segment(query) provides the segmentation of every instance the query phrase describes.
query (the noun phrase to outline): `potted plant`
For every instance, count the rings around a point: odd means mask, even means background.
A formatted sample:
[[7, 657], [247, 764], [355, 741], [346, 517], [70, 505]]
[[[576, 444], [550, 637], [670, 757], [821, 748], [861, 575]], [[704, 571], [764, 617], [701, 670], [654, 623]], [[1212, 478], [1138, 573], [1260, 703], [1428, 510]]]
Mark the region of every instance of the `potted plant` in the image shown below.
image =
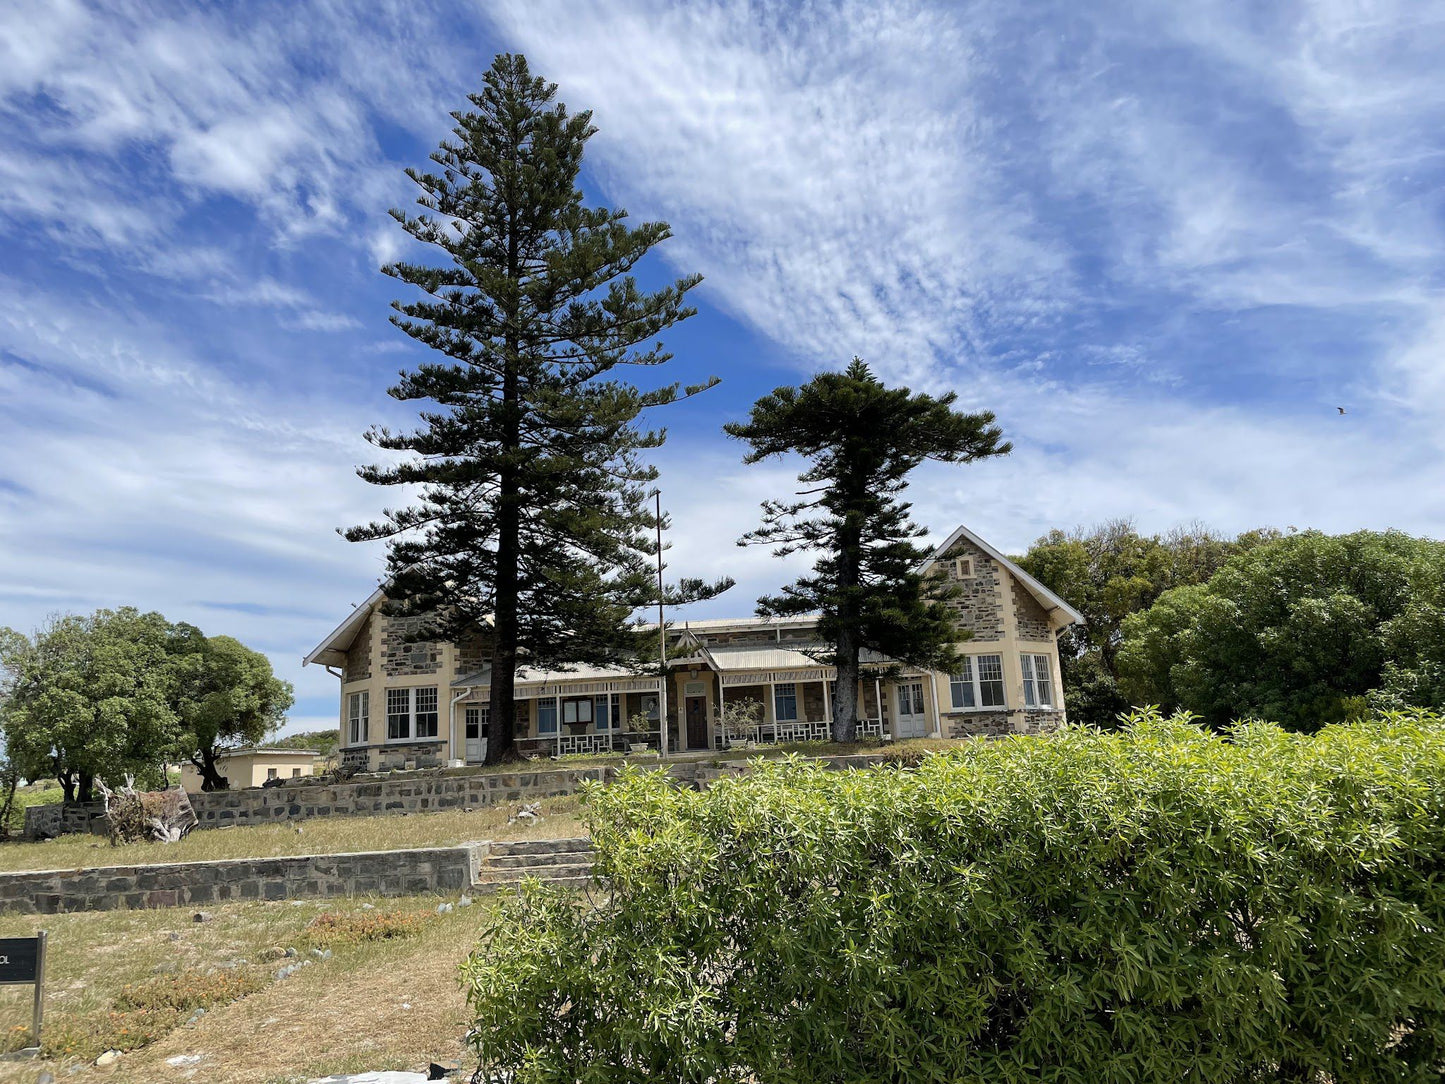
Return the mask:
[[648, 753], [652, 750], [646, 740], [646, 736], [650, 735], [654, 728], [654, 721], [647, 713], [639, 712], [630, 717], [625, 724], [628, 732], [628, 751], [632, 754]]
[[750, 747], [755, 744], [755, 737], [761, 724], [763, 713], [763, 705], [760, 701], [752, 699], [739, 699], [725, 705], [720, 714], [719, 725], [727, 747], [739, 746]]

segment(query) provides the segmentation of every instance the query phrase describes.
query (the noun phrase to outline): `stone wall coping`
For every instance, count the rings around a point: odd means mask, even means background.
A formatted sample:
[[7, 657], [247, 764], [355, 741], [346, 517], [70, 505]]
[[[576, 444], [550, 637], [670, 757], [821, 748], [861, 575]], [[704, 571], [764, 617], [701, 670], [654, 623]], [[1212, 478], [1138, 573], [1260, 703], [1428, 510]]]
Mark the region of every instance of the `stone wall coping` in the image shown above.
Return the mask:
[[395, 848], [382, 850], [274, 855], [258, 855], [234, 858], [89, 867], [56, 867], [28, 870], [13, 870], [0, 872], [0, 883], [21, 877], [52, 876], [59, 874], [93, 874], [99, 876], [122, 876], [144, 872], [179, 870], [199, 867], [218, 868], [249, 866], [259, 862], [305, 862], [323, 859], [366, 858], [403, 855], [442, 854], [491, 846], [492, 840], [474, 840], [455, 844], [415, 848]]

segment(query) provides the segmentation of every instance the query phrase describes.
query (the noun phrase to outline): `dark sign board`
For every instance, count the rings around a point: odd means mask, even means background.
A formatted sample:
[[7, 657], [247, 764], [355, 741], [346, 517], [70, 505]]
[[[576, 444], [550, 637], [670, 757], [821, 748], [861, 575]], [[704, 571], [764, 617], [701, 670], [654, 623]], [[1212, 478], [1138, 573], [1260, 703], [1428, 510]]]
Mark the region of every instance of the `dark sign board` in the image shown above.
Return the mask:
[[23, 984], [38, 982], [41, 953], [41, 937], [23, 938], [0, 938], [0, 985]]

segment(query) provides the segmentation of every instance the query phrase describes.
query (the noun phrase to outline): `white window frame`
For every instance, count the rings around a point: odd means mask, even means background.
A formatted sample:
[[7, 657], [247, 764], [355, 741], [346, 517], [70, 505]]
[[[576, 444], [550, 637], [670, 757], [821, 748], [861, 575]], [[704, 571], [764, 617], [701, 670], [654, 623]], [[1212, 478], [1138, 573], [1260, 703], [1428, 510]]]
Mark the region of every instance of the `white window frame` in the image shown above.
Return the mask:
[[365, 745], [369, 739], [369, 691], [364, 690], [348, 693], [348, 745], [352, 746]]
[[926, 706], [923, 689], [925, 684], [921, 681], [911, 680], [897, 683], [895, 688], [899, 717], [917, 718], [926, 715]]
[[[1057, 706], [1054, 702], [1054, 683], [1052, 679], [1053, 666], [1050, 655], [1045, 654], [1024, 653], [1020, 656], [1023, 679], [1024, 702], [1026, 707], [1051, 710]], [[1039, 695], [1041, 686], [1043, 695]]]
[[953, 561], [955, 578], [962, 580], [975, 578], [975, 565], [973, 556], [955, 557]]
[[[478, 740], [487, 736], [487, 729], [489, 725], [490, 705], [472, 705], [466, 707], [464, 711], [464, 734], [465, 740]], [[469, 733], [475, 720], [477, 731], [476, 735]]]
[[[798, 712], [799, 708], [797, 690], [797, 684], [793, 682], [776, 683], [773, 687], [773, 702], [774, 722], [796, 722], [799, 718]], [[790, 715], [784, 715], [779, 712], [779, 705], [784, 700], [790, 701], [792, 706]]]
[[[1003, 673], [1002, 655], [994, 653], [963, 656], [963, 671], [950, 676], [950, 696], [953, 711], [992, 711], [1007, 710], [1007, 691]], [[998, 677], [984, 678], [982, 661], [986, 659], [995, 660], [998, 672]], [[997, 687], [999, 702], [986, 704], [984, 694], [986, 684]]]
[[[436, 740], [439, 734], [439, 690], [436, 685], [387, 689], [387, 741], [396, 743], [423, 740]], [[423, 693], [430, 693], [431, 706], [424, 710], [419, 709]], [[404, 733], [393, 734], [393, 719], [404, 722]], [[429, 726], [429, 732], [423, 733], [422, 726]]]

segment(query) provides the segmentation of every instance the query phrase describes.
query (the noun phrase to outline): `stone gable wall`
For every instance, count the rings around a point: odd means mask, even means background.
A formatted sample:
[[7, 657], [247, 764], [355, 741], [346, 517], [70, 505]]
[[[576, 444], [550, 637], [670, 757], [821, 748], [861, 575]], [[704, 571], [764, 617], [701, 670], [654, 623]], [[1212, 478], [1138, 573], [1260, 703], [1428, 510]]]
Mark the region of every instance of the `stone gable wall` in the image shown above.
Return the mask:
[[419, 641], [415, 639], [424, 622], [423, 617], [387, 617], [382, 639], [381, 650], [382, 670], [387, 677], [426, 676], [438, 674], [441, 664], [442, 644], [434, 641]]
[[1028, 590], [1010, 577], [1011, 591], [1019, 639], [1024, 641], [1049, 642], [1053, 641], [1053, 631], [1049, 622], [1048, 613], [1038, 602]]
[[[1003, 608], [1005, 571], [983, 551], [966, 540], [961, 540], [941, 558], [947, 569], [948, 582], [960, 590], [960, 595], [946, 604], [956, 612], [956, 623], [958, 628], [972, 633], [971, 640], [975, 642], [993, 642], [1005, 639], [1005, 617]], [[951, 562], [955, 557], [973, 557], [974, 577], [959, 580], [953, 576]]]
[[347, 683], [370, 679], [372, 675], [372, 651], [371, 640], [374, 616], [367, 616], [347, 653], [343, 681]]

